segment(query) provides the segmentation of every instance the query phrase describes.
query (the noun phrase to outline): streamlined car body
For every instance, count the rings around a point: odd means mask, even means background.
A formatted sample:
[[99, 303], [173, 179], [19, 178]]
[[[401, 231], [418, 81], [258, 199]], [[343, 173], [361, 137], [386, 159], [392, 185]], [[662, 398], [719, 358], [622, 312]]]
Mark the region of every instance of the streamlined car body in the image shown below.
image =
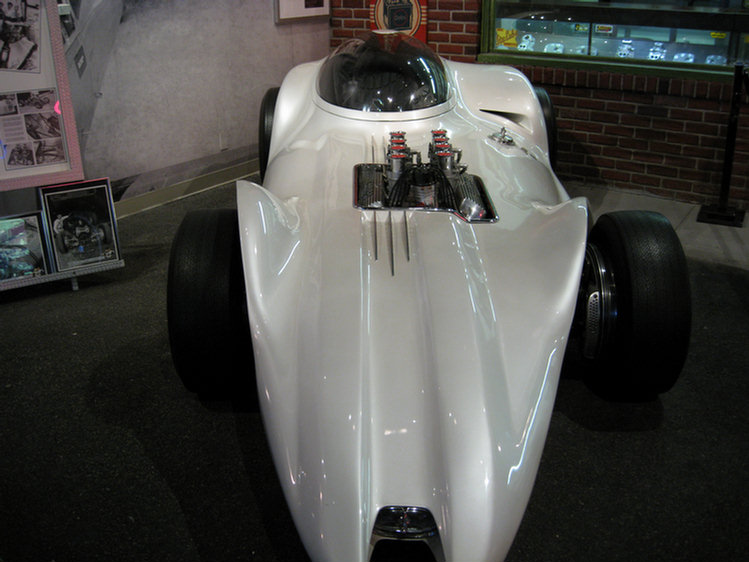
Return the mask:
[[[175, 238], [169, 272], [169, 319], [174, 365], [188, 388], [200, 392], [252, 380], [280, 482], [302, 542], [314, 562], [367, 562], [398, 556], [442, 562], [499, 561], [508, 553], [528, 501], [542, 453], [564, 358], [612, 392], [652, 396], [671, 387], [680, 371], [688, 341], [689, 303], [675, 294], [686, 289], [686, 266], [679, 242], [665, 218], [647, 213], [607, 214], [593, 229], [586, 199], [569, 197], [554, 173], [554, 120], [549, 98], [514, 68], [447, 62], [410, 37], [389, 32], [347, 42], [324, 60], [295, 67], [279, 87], [268, 92], [261, 110], [260, 141], [262, 183], [237, 182], [237, 209], [188, 214]], [[652, 304], [648, 286], [659, 275], [657, 293], [679, 301]], [[650, 359], [655, 344], [666, 365]]]

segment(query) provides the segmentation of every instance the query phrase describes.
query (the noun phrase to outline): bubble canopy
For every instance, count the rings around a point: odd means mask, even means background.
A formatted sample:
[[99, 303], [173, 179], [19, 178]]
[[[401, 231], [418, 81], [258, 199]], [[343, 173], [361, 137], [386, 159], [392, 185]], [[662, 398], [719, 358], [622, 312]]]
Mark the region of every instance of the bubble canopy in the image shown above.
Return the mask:
[[318, 93], [322, 99], [336, 106], [368, 112], [398, 112], [429, 108], [448, 101], [450, 91], [445, 68], [439, 57], [423, 43], [410, 36], [395, 32], [374, 32], [364, 39], [351, 39], [339, 46], [325, 61], [319, 71], [317, 85]]

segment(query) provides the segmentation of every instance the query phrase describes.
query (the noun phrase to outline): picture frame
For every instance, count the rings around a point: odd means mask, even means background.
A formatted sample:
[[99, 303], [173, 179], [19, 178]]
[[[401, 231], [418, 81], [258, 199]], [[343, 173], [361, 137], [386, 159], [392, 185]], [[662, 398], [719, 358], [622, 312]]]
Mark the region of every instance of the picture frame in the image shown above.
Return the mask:
[[290, 23], [313, 19], [323, 19], [329, 17], [330, 13], [330, 0], [274, 0], [274, 9], [275, 23], [278, 24]]
[[51, 253], [56, 272], [66, 272], [89, 268], [93, 265], [97, 265], [120, 261], [120, 247], [110, 183], [107, 178], [40, 188], [39, 192], [44, 216], [48, 226]]
[[0, 218], [0, 285], [15, 283], [22, 280], [48, 275], [51, 271], [49, 264], [48, 245], [48, 232], [41, 211], [36, 212]]
[[0, 191], [19, 189], [82, 180], [84, 174], [67, 73], [61, 29], [56, 0], [17, 0], [13, 10], [4, 10], [0, 16], [0, 25], [4, 31], [0, 38], [0, 146]]
[[394, 30], [410, 35], [423, 42], [427, 43], [427, 31], [428, 9], [427, 0], [370, 0], [370, 22], [372, 30]]

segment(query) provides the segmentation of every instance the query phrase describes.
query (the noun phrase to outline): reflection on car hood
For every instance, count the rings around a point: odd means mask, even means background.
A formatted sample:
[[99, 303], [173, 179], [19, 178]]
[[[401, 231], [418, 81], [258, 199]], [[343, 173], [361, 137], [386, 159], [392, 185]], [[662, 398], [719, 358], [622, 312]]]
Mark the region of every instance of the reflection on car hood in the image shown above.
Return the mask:
[[[359, 111], [312, 94], [326, 62], [303, 65], [288, 74], [278, 96], [264, 187], [240, 181], [237, 202], [260, 400], [268, 439], [290, 510], [312, 561], [368, 562], [375, 519], [384, 506], [410, 506], [427, 510], [434, 517], [445, 558], [462, 562], [502, 559], [508, 551], [526, 505], [542, 451], [579, 286], [588, 228], [586, 201], [569, 199], [549, 168], [545, 131], [531, 86], [520, 73], [510, 68], [444, 62], [453, 94], [448, 103], [407, 112]], [[434, 130], [447, 130], [452, 143], [463, 151], [459, 163], [481, 179], [497, 219], [473, 222], [449, 210], [419, 209], [388, 199], [382, 209], [356, 200], [356, 166], [385, 162], [389, 133], [402, 131], [411, 149], [427, 157]]]
[[578, 285], [587, 221], [584, 205], [573, 200], [549, 210], [526, 210], [515, 228], [504, 231], [499, 224], [472, 225], [451, 214], [412, 211], [380, 212], [355, 210], [350, 203], [337, 205], [334, 190], [324, 190], [319, 202], [296, 200], [281, 202], [260, 187], [248, 184], [239, 188], [248, 287], [261, 402], [274, 458], [296, 525], [313, 560], [367, 561], [373, 522], [379, 509], [390, 504], [425, 507], [435, 516], [448, 560], [497, 560], [508, 550], [528, 499], [546, 435]]

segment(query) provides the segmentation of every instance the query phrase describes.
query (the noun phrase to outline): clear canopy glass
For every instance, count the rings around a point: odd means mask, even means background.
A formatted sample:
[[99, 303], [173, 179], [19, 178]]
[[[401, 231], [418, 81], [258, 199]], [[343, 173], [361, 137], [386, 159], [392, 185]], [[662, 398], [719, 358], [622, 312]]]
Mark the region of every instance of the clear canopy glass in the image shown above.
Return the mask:
[[319, 72], [317, 86], [318, 92], [322, 99], [337, 106], [368, 112], [398, 112], [429, 108], [447, 101], [450, 93], [445, 68], [440, 58], [424, 44], [410, 36], [395, 32], [373, 32], [367, 39], [352, 39], [339, 46], [323, 64]]

